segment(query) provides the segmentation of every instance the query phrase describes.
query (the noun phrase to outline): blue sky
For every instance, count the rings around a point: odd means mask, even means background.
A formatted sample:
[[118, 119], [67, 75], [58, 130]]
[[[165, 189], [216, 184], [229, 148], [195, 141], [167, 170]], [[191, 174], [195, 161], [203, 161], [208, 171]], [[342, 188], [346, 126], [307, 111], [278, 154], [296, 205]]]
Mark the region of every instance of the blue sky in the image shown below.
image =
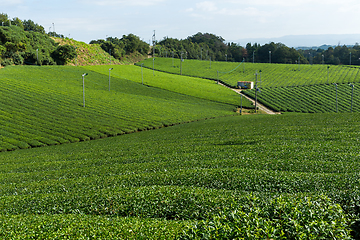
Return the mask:
[[61, 0], [1, 0], [0, 12], [8, 14], [10, 18], [17, 17], [23, 20], [30, 19], [45, 27], [45, 31], [53, 30], [53, 23], [57, 32], [80, 41], [88, 42], [94, 39], [104, 39], [108, 36], [119, 37], [132, 33], [149, 42], [155, 29], [156, 31], [156, 39], [160, 40], [167, 36], [182, 39], [200, 32], [208, 32], [221, 36], [228, 41], [235, 41], [246, 38], [274, 38], [287, 35], [326, 34], [359, 34], [360, 30], [358, 26], [360, 22], [360, 0], [344, 0], [340, 1], [328, 0], [212, 0], [205, 1], [201, 0], [185, 0], [181, 1], [167, 0]]

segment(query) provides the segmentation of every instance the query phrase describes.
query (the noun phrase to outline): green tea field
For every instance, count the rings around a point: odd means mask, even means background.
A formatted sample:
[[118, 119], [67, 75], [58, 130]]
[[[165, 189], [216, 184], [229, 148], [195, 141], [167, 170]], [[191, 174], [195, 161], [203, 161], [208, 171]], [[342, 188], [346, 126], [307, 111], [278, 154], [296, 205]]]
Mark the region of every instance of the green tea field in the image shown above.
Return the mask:
[[[146, 86], [133, 81], [112, 76], [111, 87], [109, 92], [109, 74], [103, 74], [79, 67], [63, 66], [48, 67], [17, 66], [0, 69], [0, 151], [82, 141], [150, 129], [158, 128], [175, 124], [220, 116], [233, 115], [239, 100], [239, 96], [231, 90], [225, 89], [215, 84], [209, 85], [207, 80], [200, 80], [195, 87], [189, 80], [186, 88], [194, 88], [193, 92], [187, 95], [178, 87], [178, 91], [174, 92], [156, 87]], [[122, 72], [123, 66], [114, 66], [114, 72]], [[187, 77], [178, 77], [178, 79], [171, 78], [172, 82], [183, 80], [187, 81]], [[85, 72], [89, 73], [84, 79], [84, 91], [82, 77]], [[195, 88], [199, 86], [204, 88], [201, 92]], [[206, 93], [197, 98], [197, 93]], [[132, 69], [127, 73], [130, 79]], [[161, 81], [166, 82], [166, 77], [162, 77]]]
[[0, 238], [9, 239], [209, 239], [359, 239], [360, 200], [359, 189], [360, 182], [359, 114], [291, 114], [274, 116], [261, 115], [233, 116], [206, 120], [149, 131], [90, 141], [39, 148], [25, 149], [0, 153]]
[[[255, 82], [255, 73], [258, 73], [259, 86], [264, 87], [306, 86], [311, 85], [329, 83], [349, 83], [360, 82], [359, 66], [344, 66], [340, 65], [336, 66], [320, 65], [277, 64], [259, 63], [251, 63], [245, 62], [241, 63], [233, 62], [215, 62], [195, 60], [186, 60], [181, 63], [183, 75], [206, 78], [216, 80], [218, 79], [230, 86], [236, 87], [238, 81], [251, 81]], [[178, 74], [180, 74], [180, 60], [169, 58], [155, 58], [154, 68], [158, 70]], [[152, 69], [153, 63], [152, 58], [136, 63], [139, 67], [142, 63], [146, 67]]]
[[[292, 64], [240, 63], [212, 62], [210, 67], [209, 61], [186, 60], [182, 63], [183, 69], [183, 74], [216, 80], [217, 78], [221, 81], [230, 86], [235, 87], [238, 81], [256, 81], [255, 73], [257, 72], [258, 88], [257, 100], [264, 105], [273, 110], [279, 112], [303, 112], [307, 113], [338, 112], [360, 112], [359, 103], [360, 103], [359, 92], [357, 84], [360, 82], [359, 67], [355, 66], [302, 65]], [[178, 69], [176, 64], [172, 67], [172, 58], [156, 58], [154, 66], [163, 71], [177, 73]], [[244, 90], [243, 93], [254, 99], [256, 90]], [[151, 69], [153, 60], [149, 59], [137, 64], [145, 63], [143, 64]], [[355, 87], [353, 92], [351, 84]]]

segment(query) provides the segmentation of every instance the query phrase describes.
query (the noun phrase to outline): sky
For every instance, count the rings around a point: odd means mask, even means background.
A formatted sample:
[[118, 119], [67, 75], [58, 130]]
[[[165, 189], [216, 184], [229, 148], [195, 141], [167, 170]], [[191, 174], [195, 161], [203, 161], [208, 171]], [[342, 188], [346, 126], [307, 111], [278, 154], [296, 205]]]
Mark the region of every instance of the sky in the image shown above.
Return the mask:
[[149, 43], [155, 30], [156, 40], [161, 40], [165, 37], [184, 39], [199, 32], [210, 33], [221, 36], [228, 42], [237, 42], [242, 45], [246, 44], [237, 41], [252, 38], [277, 38], [288, 35], [339, 34], [360, 34], [360, 0], [344, 0], [340, 1], [330, 0], [206, 0], [96, 0], [1, 0], [0, 7], [0, 13], [6, 13], [11, 18], [17, 17], [24, 21], [30, 19], [44, 27], [46, 32], [54, 30], [64, 36], [88, 43], [92, 40], [103, 39], [110, 36], [120, 38], [131, 33], [137, 35], [143, 40]]

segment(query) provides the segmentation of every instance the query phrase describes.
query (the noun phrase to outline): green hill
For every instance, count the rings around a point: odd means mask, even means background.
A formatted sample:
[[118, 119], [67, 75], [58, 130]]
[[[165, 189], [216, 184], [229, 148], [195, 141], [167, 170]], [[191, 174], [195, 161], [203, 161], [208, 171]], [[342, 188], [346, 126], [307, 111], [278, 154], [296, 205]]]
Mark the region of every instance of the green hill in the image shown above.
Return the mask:
[[[234, 114], [235, 107], [232, 102], [222, 103], [183, 94], [146, 86], [120, 77], [112, 76], [111, 92], [109, 89], [109, 74], [102, 74], [79, 67], [63, 66], [45, 66], [41, 67], [31, 66], [16, 66], [0, 69], [0, 107], [1, 111], [0, 118], [1, 125], [0, 130], [1, 134], [0, 147], [1, 151], [81, 141], [99, 138], [155, 128], [207, 118]], [[89, 73], [85, 78], [85, 107], [84, 107], [82, 75], [85, 71]], [[115, 72], [120, 72], [124, 66], [113, 66]], [[234, 94], [228, 90], [224, 94]]]
[[89, 44], [82, 42], [77, 41], [73, 39], [65, 38], [53, 38], [58, 45], [63, 45], [67, 44], [76, 48], [77, 58], [74, 59], [67, 62], [67, 65], [75, 66], [98, 65], [106, 65], [110, 64], [132, 64], [139, 61], [144, 59], [146, 57], [138, 53], [133, 53], [124, 57], [120, 60], [116, 59], [112, 56], [111, 56], [102, 49], [99, 44]]
[[[236, 87], [237, 81], [256, 81], [255, 73], [257, 72], [258, 85], [257, 100], [272, 110], [279, 112], [300, 112], [309, 113], [336, 112], [360, 112], [360, 101], [357, 83], [360, 82], [360, 67], [337, 65], [339, 66], [315, 65], [279, 64], [251, 63], [239, 63], [211, 62], [211, 69], [209, 61], [185, 60], [182, 64], [182, 71], [183, 75], [194, 76], [216, 80], [218, 79], [229, 86]], [[180, 64], [178, 59], [174, 61], [170, 58], [156, 58], [155, 63], [155, 69], [176, 74], [180, 73]], [[152, 60], [145, 60], [136, 64], [146, 66], [152, 69]], [[255, 89], [251, 90], [244, 90], [243, 93], [255, 99]], [[354, 84], [354, 93], [352, 90], [351, 84]]]

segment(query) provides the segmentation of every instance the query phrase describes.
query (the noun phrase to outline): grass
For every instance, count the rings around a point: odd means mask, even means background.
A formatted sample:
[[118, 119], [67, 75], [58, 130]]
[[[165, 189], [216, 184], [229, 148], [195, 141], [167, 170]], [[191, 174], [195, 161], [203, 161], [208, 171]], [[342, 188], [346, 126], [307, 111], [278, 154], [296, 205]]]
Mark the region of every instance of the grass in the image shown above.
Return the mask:
[[72, 60], [67, 62], [67, 65], [74, 66], [94, 65], [105, 64], [109, 64], [111, 59], [112, 64], [120, 64], [120, 61], [112, 57], [101, 48], [100, 45], [96, 44], [85, 44], [87, 43], [77, 41], [73, 39], [65, 38], [66, 39], [60, 38], [53, 38], [55, 41], [61, 45], [63, 45], [67, 44], [75, 47], [76, 49], [77, 56], [76, 58]]

